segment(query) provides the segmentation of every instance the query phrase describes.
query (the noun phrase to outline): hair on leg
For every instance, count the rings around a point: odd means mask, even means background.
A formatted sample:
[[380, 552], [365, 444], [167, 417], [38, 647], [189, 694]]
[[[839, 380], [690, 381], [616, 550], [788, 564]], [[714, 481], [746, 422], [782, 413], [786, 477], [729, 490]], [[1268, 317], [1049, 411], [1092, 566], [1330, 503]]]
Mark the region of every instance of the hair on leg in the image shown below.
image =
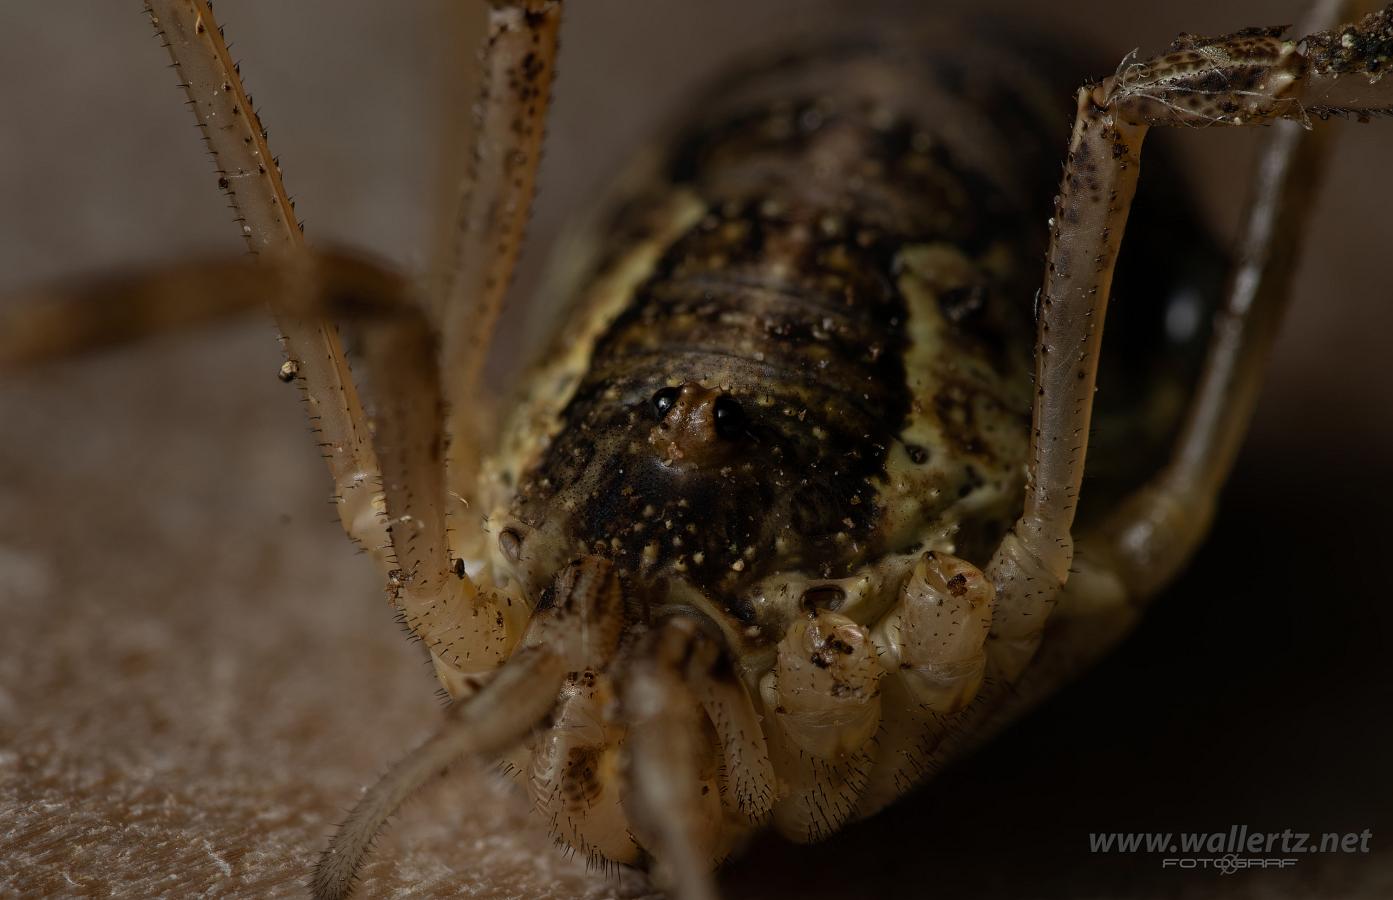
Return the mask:
[[[267, 136], [241, 81], [239, 67], [233, 63], [210, 4], [202, 0], [147, 0], [145, 8], [164, 46], [168, 50], [217, 173], [219, 186], [228, 196], [250, 254], [282, 255], [296, 252], [303, 247], [303, 234], [282, 181], [278, 162], [268, 149]], [[333, 482], [340, 518], [348, 534], [372, 552], [386, 543], [373, 502], [378, 471], [367, 422], [336, 327], [326, 319], [301, 315], [271, 303], [287, 357], [282, 376], [298, 384]]]
[[498, 675], [470, 699], [451, 708], [445, 722], [433, 736], [397, 763], [365, 793], [336, 831], [316, 866], [311, 884], [315, 900], [334, 900], [349, 896], [361, 866], [386, 820], [420, 787], [467, 754], [494, 754], [508, 749], [544, 719], [554, 704], [566, 670], [566, 661], [543, 646], [533, 646], [520, 651], [499, 670]]
[[[1149, 127], [1157, 125], [1249, 125], [1289, 119], [1308, 124], [1308, 114], [1352, 113], [1364, 118], [1393, 109], [1393, 80], [1381, 79], [1393, 50], [1393, 5], [1352, 24], [1291, 42], [1272, 29], [1251, 29], [1220, 38], [1181, 37], [1164, 56], [1122, 66], [1116, 75], [1079, 91], [1077, 115], [1052, 228], [1045, 281], [1040, 300], [1036, 394], [1025, 510], [986, 570], [999, 594], [989, 647], [993, 670], [1013, 683], [1034, 654], [1053, 605], [1073, 561], [1072, 525], [1083, 470], [1101, 330], [1113, 271], [1139, 169], [1141, 144]], [[1223, 370], [1240, 353], [1260, 347], [1261, 337], [1213, 352], [1204, 392], [1240, 398], [1243, 387]], [[1158, 518], [1190, 516], [1171, 496], [1151, 494], [1129, 520], [1144, 530], [1160, 524]], [[1155, 558], [1153, 541], [1141, 562], [1167, 578], [1189, 553], [1182, 544], [1166, 561]], [[1195, 445], [1237, 439], [1194, 419], [1185, 440]], [[1252, 334], [1267, 332], [1266, 316], [1275, 323], [1281, 300], [1266, 299]], [[1163, 526], [1176, 538], [1202, 531], [1202, 526], [1175, 524]], [[1233, 290], [1250, 290], [1255, 271], [1250, 264]], [[1244, 251], [1257, 254], [1273, 236], [1258, 236]], [[1266, 352], [1260, 351], [1243, 368], [1255, 373]], [[1241, 405], [1222, 409], [1247, 420]], [[1152, 574], [1145, 588], [1151, 591], [1161, 579]], [[1289, 223], [1275, 234], [1295, 235]], [[1249, 302], [1235, 292], [1231, 303]], [[1198, 416], [1213, 409], [1201, 404]]]
[[446, 543], [438, 376], [433, 331], [415, 299], [411, 283], [389, 269], [349, 254], [306, 252], [266, 259], [222, 259], [159, 267], [112, 278], [38, 290], [5, 305], [0, 313], [0, 371], [257, 310], [270, 297], [281, 307], [307, 318], [341, 317], [362, 324], [364, 354], [382, 396], [377, 435], [392, 556], [397, 569], [392, 586], [407, 625], [426, 643], [451, 694], [458, 697], [470, 689], [470, 676], [495, 668], [507, 655], [517, 637], [497, 613], [501, 601], [490, 592], [481, 595], [461, 568], [452, 565]]
[[436, 301], [444, 339], [444, 373], [450, 407], [450, 464], [452, 488], [470, 495], [479, 459], [477, 426], [490, 408], [480, 393], [480, 382], [497, 323], [522, 245], [535, 191], [556, 60], [562, 3], [558, 0], [490, 0], [486, 35], [481, 53], [482, 81], [475, 103], [472, 147], [454, 149], [467, 154], [457, 213], [441, 223], [439, 278]]
[[404, 758], [367, 791], [335, 833], [316, 866], [311, 885], [316, 900], [347, 897], [377, 833], [398, 807], [417, 789], [465, 754], [485, 757], [509, 750], [546, 719], [556, 704], [566, 674], [601, 669], [614, 657], [625, 622], [625, 609], [619, 580], [608, 560], [586, 556], [565, 569], [556, 580], [553, 604], [537, 613], [519, 649], [475, 695], [452, 706], [438, 732]]

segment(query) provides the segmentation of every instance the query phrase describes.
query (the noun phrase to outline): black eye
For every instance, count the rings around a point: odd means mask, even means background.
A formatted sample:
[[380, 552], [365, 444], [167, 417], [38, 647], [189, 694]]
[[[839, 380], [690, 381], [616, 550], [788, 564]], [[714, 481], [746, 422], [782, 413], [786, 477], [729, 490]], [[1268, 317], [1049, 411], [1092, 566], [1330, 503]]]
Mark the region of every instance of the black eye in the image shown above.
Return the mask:
[[675, 387], [666, 387], [656, 392], [652, 397], [650, 402], [656, 415], [659, 420], [663, 419], [675, 403], [679, 395], [679, 389]]
[[743, 408], [739, 402], [730, 396], [722, 395], [715, 400], [715, 425], [717, 433], [720, 437], [733, 440], [745, 436], [747, 423]]

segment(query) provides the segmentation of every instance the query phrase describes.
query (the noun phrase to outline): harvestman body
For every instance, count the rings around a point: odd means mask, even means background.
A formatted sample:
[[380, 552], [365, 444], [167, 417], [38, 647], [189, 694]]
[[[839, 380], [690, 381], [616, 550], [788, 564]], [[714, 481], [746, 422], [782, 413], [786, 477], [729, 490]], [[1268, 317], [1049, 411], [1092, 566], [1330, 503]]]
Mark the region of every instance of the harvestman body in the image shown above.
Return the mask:
[[[0, 364], [22, 364], [273, 302], [288, 348], [283, 377], [301, 384], [324, 443], [346, 530], [379, 558], [407, 627], [424, 642], [452, 703], [441, 730], [368, 791], [325, 851], [312, 883], [317, 897], [345, 896], [380, 824], [415, 788], [464, 755], [507, 758], [558, 837], [597, 863], [649, 864], [683, 898], [713, 897], [712, 868], [767, 823], [795, 840], [814, 841], [880, 808], [1111, 646], [1198, 546], [1244, 430], [1282, 308], [1312, 171], [1323, 152], [1324, 131], [1282, 121], [1389, 112], [1393, 89], [1379, 78], [1393, 56], [1393, 12], [1291, 42], [1272, 29], [1177, 41], [1167, 53], [1078, 91], [1075, 126], [1050, 228], [1044, 286], [1036, 293], [1043, 212], [1056, 175], [1052, 125], [1058, 96], [1018, 53], [955, 30], [809, 47], [733, 76], [711, 93], [673, 146], [626, 182], [555, 339], [499, 428], [478, 425], [480, 366], [520, 247], [539, 156], [560, 18], [559, 2], [491, 3], [479, 134], [454, 242], [423, 306], [408, 280], [355, 256], [305, 251], [275, 165], [207, 5], [197, 0], [149, 0], [150, 13], [172, 54], [257, 262], [203, 262], [24, 298], [4, 312]], [[1111, 474], [1112, 510], [1076, 518], [1107, 306], [1148, 126], [1273, 123], [1242, 244], [1187, 411], [1150, 417], [1176, 426], [1156, 465], [1137, 475], [1095, 440]], [[1148, 281], [1118, 291], [1144, 315], [1182, 288], [1205, 288], [1212, 247], [1173, 202], [1141, 205], [1133, 228], [1168, 237], [1164, 251], [1147, 250]], [[329, 316], [359, 324], [377, 404], [370, 429]], [[1339, 20], [1330, 3], [1305, 28], [1314, 33]], [[477, 514], [446, 519], [456, 494]], [[1109, 332], [1136, 329], [1114, 315]], [[485, 456], [476, 435], [497, 435]]]

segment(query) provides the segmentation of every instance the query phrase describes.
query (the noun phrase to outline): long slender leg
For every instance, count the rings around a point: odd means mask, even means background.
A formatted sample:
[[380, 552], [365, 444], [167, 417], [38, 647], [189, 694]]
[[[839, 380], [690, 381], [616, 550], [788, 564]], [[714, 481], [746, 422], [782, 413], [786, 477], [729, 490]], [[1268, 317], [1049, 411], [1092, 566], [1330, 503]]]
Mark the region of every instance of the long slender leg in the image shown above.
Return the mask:
[[1295, 122], [1276, 122], [1261, 156], [1255, 194], [1247, 210], [1237, 266], [1230, 278], [1224, 305], [1216, 317], [1205, 368], [1171, 461], [1142, 489], [1124, 501], [1102, 526], [1081, 536], [1080, 564], [1095, 568], [1103, 563], [1116, 574], [1133, 602], [1152, 595], [1175, 576], [1207, 533], [1218, 493], [1231, 470], [1257, 402], [1262, 379], [1290, 293], [1290, 277], [1299, 255], [1304, 223], [1332, 137], [1330, 129], [1308, 132]]
[[126, 344], [149, 336], [171, 333], [264, 309], [268, 298], [295, 315], [310, 317], [332, 316], [356, 319], [399, 317], [411, 320], [421, 329], [429, 327], [424, 315], [410, 300], [412, 288], [408, 281], [390, 269], [359, 256], [339, 252], [309, 251], [270, 260], [220, 257], [133, 270], [126, 273], [43, 286], [8, 297], [0, 309], [0, 373]]
[[679, 900], [714, 900], [716, 893], [711, 873], [714, 831], [721, 818], [719, 805], [704, 788], [703, 757], [709, 755], [699, 717], [700, 704], [683, 679], [684, 662], [703, 637], [678, 618], [659, 625], [636, 655], [638, 660], [620, 678], [622, 713], [630, 729], [627, 740], [629, 790], [626, 805], [641, 842], [657, 857], [660, 878]]
[[1117, 254], [1138, 176], [1140, 145], [1145, 129], [1123, 121], [1096, 106], [1088, 89], [1081, 91], [1061, 193], [1056, 199], [1047, 269], [1040, 298], [1030, 462], [1024, 511], [991, 560], [985, 573], [997, 589], [997, 604], [987, 646], [989, 660], [1007, 683], [1015, 680], [1034, 654], [1059, 590], [1066, 581], [1073, 556], [1072, 526], [1082, 482], [1103, 322]]
[[[1232, 468], [1258, 400], [1262, 377], [1290, 297], [1291, 278], [1300, 256], [1306, 218], [1316, 195], [1335, 134], [1330, 128], [1308, 128], [1294, 121], [1275, 122], [1263, 146], [1244, 219], [1235, 268], [1230, 275], [1199, 385], [1169, 463], [1143, 488], [1130, 497], [1098, 528], [1081, 539], [1080, 566], [1092, 572], [1106, 571], [1114, 575], [1133, 604], [1154, 594], [1178, 572], [1207, 532], [1218, 493]], [[1303, 28], [1312, 33], [1339, 22], [1341, 2], [1330, 0], [1317, 5]]]
[[[473, 583], [451, 564], [446, 518], [443, 404], [436, 343], [432, 332], [414, 320], [388, 319], [365, 331], [365, 348], [374, 359], [380, 397], [376, 429], [369, 429], [334, 328], [327, 320], [276, 307], [274, 298], [302, 293], [296, 289], [271, 295], [290, 351], [286, 371], [301, 378], [313, 420], [323, 431], [345, 529], [393, 569], [391, 587], [408, 627], [427, 643], [439, 675], [453, 697], [472, 691], [472, 674], [493, 669], [511, 648], [510, 629], [502, 608], [508, 605], [489, 593], [480, 596]], [[171, 52], [220, 175], [219, 184], [229, 193], [251, 251], [271, 260], [303, 255], [303, 240], [262, 129], [205, 0], [148, 0], [147, 9]], [[380, 475], [382, 507], [373, 490]]]
[[448, 718], [437, 733], [402, 760], [368, 790], [336, 832], [316, 868], [311, 884], [316, 900], [346, 897], [351, 891], [358, 870], [379, 830], [390, 816], [420, 786], [467, 753], [481, 757], [500, 753], [515, 745], [556, 706], [558, 692], [567, 673], [602, 670], [616, 650], [624, 625], [624, 604], [617, 575], [606, 560], [588, 556], [574, 563], [557, 578], [555, 604], [536, 615], [520, 650], [503, 665], [497, 676], [472, 697], [452, 707]]
[[[1081, 534], [1070, 577], [1060, 596], [1061, 609], [1052, 638], [1031, 663], [1037, 675], [1014, 699], [1026, 705], [1047, 694], [1058, 680], [1071, 677], [1082, 660], [1105, 649], [1128, 632], [1140, 613], [1142, 603], [1173, 577], [1205, 536], [1217, 493], [1230, 470], [1257, 398], [1263, 368], [1289, 297], [1290, 276], [1299, 257], [1306, 212], [1319, 184], [1322, 165], [1329, 153], [1334, 131], [1309, 129], [1294, 121], [1275, 122], [1263, 143], [1241, 233], [1235, 269], [1231, 272], [1197, 391], [1169, 464], [1100, 524]], [[1339, 2], [1326, 2], [1314, 14], [1329, 23]]]
[[[1290, 276], [1300, 256], [1305, 220], [1335, 133], [1329, 129], [1309, 129], [1294, 121], [1275, 122], [1263, 144], [1242, 228], [1235, 268], [1230, 274], [1197, 390], [1168, 465], [1102, 522], [1080, 535], [1070, 576], [1061, 593], [1051, 637], [1031, 661], [1033, 676], [1014, 689], [1008, 703], [1017, 710], [1037, 703], [1130, 631], [1147, 600], [1177, 574], [1207, 533], [1217, 494], [1231, 469], [1255, 405], [1263, 371], [1290, 295]], [[1327, 2], [1312, 17], [1332, 21], [1337, 2]], [[1004, 722], [1013, 712], [1000, 710], [996, 722]]]
[[[218, 174], [218, 185], [227, 193], [251, 255], [294, 253], [304, 245], [302, 233], [281, 178], [280, 167], [267, 146], [266, 133], [242, 84], [238, 67], [233, 63], [210, 5], [204, 0], [147, 0], [145, 7], [158, 34], [170, 54]], [[372, 500], [378, 469], [366, 420], [337, 331], [330, 322], [273, 308], [287, 357], [283, 373], [297, 382], [334, 482], [340, 517], [349, 535], [372, 551], [385, 544], [380, 517], [374, 513]]]
[[[1299, 42], [1285, 41], [1272, 31], [1250, 30], [1214, 40], [1182, 38], [1167, 55], [1126, 67], [1099, 85], [1082, 89], [1061, 194], [1057, 199], [1045, 282], [1041, 298], [1032, 453], [1025, 511], [992, 560], [988, 572], [998, 591], [997, 613], [988, 647], [994, 670], [1007, 682], [1014, 681], [1037, 649], [1043, 628], [1073, 561], [1072, 524], [1083, 468], [1101, 329], [1115, 261], [1137, 177], [1141, 142], [1152, 125], [1248, 125], [1290, 119], [1305, 123], [1309, 114], [1353, 113], [1363, 118], [1393, 110], [1393, 80], [1380, 79], [1393, 53], [1393, 6], [1352, 25], [1311, 35]], [[1244, 422], [1251, 411], [1253, 384], [1280, 307], [1280, 290], [1271, 287], [1246, 335], [1220, 339], [1176, 463], [1168, 470], [1173, 488], [1193, 489], [1197, 478], [1215, 486], [1227, 471], [1240, 428], [1219, 418], [1235, 413]], [[1136, 501], [1112, 534], [1129, 535], [1135, 571], [1151, 569], [1168, 577], [1203, 527], [1171, 521], [1192, 514], [1165, 485]], [[1262, 270], [1262, 261], [1242, 272], [1230, 305], [1248, 303], [1245, 317], [1259, 298], [1245, 282]], [[1175, 542], [1168, 561], [1154, 559], [1162, 533]], [[1149, 571], [1140, 587], [1153, 588], [1158, 579]], [[1255, 239], [1258, 254], [1271, 237]]]
[[523, 739], [551, 710], [565, 674], [565, 661], [544, 647], [531, 647], [515, 655], [480, 693], [453, 708], [440, 730], [398, 763], [365, 793], [334, 835], [315, 868], [311, 884], [315, 900], [340, 900], [351, 893], [358, 871], [386, 820], [421, 786], [467, 754], [481, 755], [501, 753]]
[[561, 10], [561, 0], [490, 0], [487, 40], [482, 51], [483, 80], [476, 104], [474, 136], [456, 217], [441, 226], [449, 234], [441, 240], [444, 255], [438, 301], [444, 339], [444, 374], [450, 414], [452, 488], [469, 496], [478, 462], [477, 422], [485, 407], [479, 399], [479, 383], [495, 326], [520, 253], [534, 193], [555, 66]]
[[54, 288], [15, 298], [0, 310], [0, 371], [250, 311], [269, 299], [292, 314], [307, 320], [338, 316], [363, 321], [363, 348], [381, 396], [376, 454], [381, 461], [393, 559], [395, 596], [408, 626], [429, 646], [438, 672], [453, 696], [469, 692], [472, 674], [493, 669], [511, 650], [513, 624], [503, 613], [507, 602], [490, 591], [480, 593], [461, 567], [452, 565], [445, 539], [441, 405], [434, 334], [425, 315], [414, 302], [411, 283], [381, 266], [347, 255], [304, 251], [271, 259], [218, 260], [170, 266], [88, 284]]

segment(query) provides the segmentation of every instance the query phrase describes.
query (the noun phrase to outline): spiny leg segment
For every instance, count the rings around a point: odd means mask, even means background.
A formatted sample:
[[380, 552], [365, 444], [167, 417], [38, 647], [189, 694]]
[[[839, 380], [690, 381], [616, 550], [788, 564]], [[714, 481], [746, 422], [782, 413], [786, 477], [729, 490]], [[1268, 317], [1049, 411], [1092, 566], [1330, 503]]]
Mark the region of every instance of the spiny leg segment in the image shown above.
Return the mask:
[[[400, 573], [393, 586], [407, 624], [430, 648], [437, 667], [463, 679], [460, 661], [483, 653], [486, 636], [469, 631], [470, 646], [456, 649], [476, 591], [468, 579], [452, 579], [444, 516], [443, 441], [434, 337], [429, 331], [392, 322], [365, 335], [365, 344], [372, 345], [383, 399], [376, 436], [384, 457], [375, 454], [372, 435], [335, 330], [328, 319], [287, 315], [284, 299], [311, 288], [290, 285], [287, 293], [266, 294], [287, 336], [287, 371], [299, 379], [311, 410], [311, 420], [324, 436], [345, 530], [373, 553], [387, 552]], [[170, 52], [196, 118], [252, 252], [270, 261], [304, 254], [303, 238], [261, 126], [207, 0], [147, 0], [146, 9]], [[380, 480], [388, 519], [384, 519], [370, 489]], [[396, 390], [425, 390], [418, 404]]]
[[[396, 437], [381, 441], [377, 451], [384, 464], [388, 511], [432, 509], [416, 495], [433, 487], [416, 479], [433, 477], [424, 457], [438, 454], [438, 377], [432, 327], [411, 294], [412, 284], [386, 268], [348, 255], [307, 251], [270, 260], [212, 260], [164, 267], [124, 277], [39, 291], [0, 308], [0, 372], [26, 367], [156, 333], [172, 331], [260, 309], [263, 297], [276, 296], [282, 309], [308, 319], [331, 317], [364, 323], [364, 354], [384, 390], [402, 398], [426, 390], [425, 403], [389, 403], [381, 421]], [[479, 692], [452, 708], [439, 732], [398, 764], [364, 795], [322, 856], [312, 883], [316, 898], [342, 898], [351, 891], [358, 869], [383, 823], [414, 790], [464, 755], [492, 756], [513, 746], [552, 711], [566, 673], [602, 670], [609, 664], [623, 632], [625, 605], [610, 562], [587, 556], [560, 573], [550, 605], [535, 616], [518, 649]], [[404, 565], [428, 572], [441, 545], [423, 532], [405, 536], [396, 528], [392, 536]], [[432, 625], [425, 637], [448, 638], [453, 633]], [[489, 629], [474, 627], [461, 641], [479, 640]]]
[[438, 308], [444, 342], [444, 382], [450, 407], [450, 463], [452, 489], [471, 500], [479, 461], [479, 432], [489, 425], [480, 385], [485, 363], [522, 246], [535, 192], [556, 61], [562, 6], [560, 0], [490, 0], [486, 38], [481, 54], [482, 79], [474, 110], [474, 138], [468, 151], [457, 214], [441, 221]]
[[[283, 183], [279, 164], [269, 150], [266, 134], [241, 81], [239, 68], [232, 60], [209, 3], [199, 0], [147, 0], [144, 7], [171, 58], [218, 174], [218, 186], [227, 193], [250, 254], [276, 256], [295, 253], [304, 246], [303, 234]], [[370, 552], [386, 545], [381, 519], [372, 502], [378, 470], [366, 419], [336, 327], [327, 319], [303, 318], [277, 306], [271, 297], [287, 360], [281, 372], [298, 384], [330, 472], [344, 528]]]
[[[392, 584], [406, 623], [429, 647], [436, 670], [452, 697], [473, 693], [475, 673], [491, 673], [508, 657], [516, 638], [514, 628], [526, 605], [478, 590], [461, 565], [452, 565], [448, 531], [444, 384], [450, 384], [453, 483], [458, 489], [473, 483], [479, 430], [470, 421], [485, 407], [477, 398], [478, 379], [491, 333], [514, 269], [533, 195], [556, 47], [560, 2], [492, 2], [490, 10], [490, 34], [483, 53], [484, 87], [477, 109], [479, 120], [450, 264], [438, 268], [450, 275], [431, 307], [444, 331], [446, 381], [442, 382], [435, 335], [412, 318], [384, 318], [363, 329], [363, 349], [373, 366], [377, 389], [376, 460], [366, 439], [353, 461], [354, 486], [379, 466], [393, 560]], [[565, 642], [557, 637], [527, 647], [450, 727], [377, 785], [337, 834], [316, 873], [315, 890], [321, 896], [343, 895], [381, 822], [426, 775], [467, 751], [496, 752], [518, 738], [556, 703], [556, 687], [527, 661], [557, 662], [542, 647]], [[236, 205], [233, 177], [250, 176], [253, 162], [275, 202], [257, 207], [255, 212], [287, 222], [290, 206], [265, 142], [206, 2], [174, 2], [159, 4], [181, 29], [181, 42], [169, 41], [176, 65], [186, 70], [186, 88]], [[364, 437], [368, 431], [336, 338], [331, 353], [346, 406], [343, 417]], [[311, 399], [336, 384], [316, 369], [303, 374]], [[350, 534], [364, 530], [362, 502], [342, 515]], [[347, 497], [344, 476], [331, 465], [341, 495]], [[364, 511], [374, 526], [381, 521], [370, 501]], [[229, 178], [227, 158], [241, 163], [242, 170]], [[244, 234], [271, 229], [246, 220]], [[292, 228], [288, 248], [299, 248], [299, 228]], [[504, 723], [506, 733], [487, 737], [494, 723]], [[329, 338], [335, 338], [328, 324], [316, 323]], [[190, 50], [189, 33], [202, 42]], [[230, 127], [213, 120], [221, 112]], [[389, 544], [378, 538], [368, 548]]]
[[[267, 140], [205, 0], [149, 0], [145, 7], [171, 56], [254, 260], [200, 262], [39, 293], [7, 306], [0, 335], [0, 368], [19, 366], [234, 315], [269, 300], [285, 333], [288, 358], [283, 374], [299, 378], [342, 502], [340, 514], [347, 531], [372, 551], [388, 551], [395, 597], [411, 630], [423, 639], [449, 692], [457, 698], [475, 691], [474, 674], [494, 671], [514, 647], [516, 618], [528, 610], [491, 590], [480, 592], [460, 564], [452, 564], [447, 532], [444, 414], [436, 330], [421, 311], [441, 304], [420, 304], [412, 285], [384, 268], [349, 256], [307, 252]], [[480, 188], [467, 194], [457, 264], [470, 267], [497, 251], [486, 270], [458, 272], [456, 294], [469, 294], [477, 277], [485, 293], [478, 345], [484, 345], [511, 274], [533, 192], [559, 17], [558, 2], [492, 3], [494, 32], [483, 55], [494, 86], [484, 90], [475, 150]], [[380, 394], [375, 428], [365, 418], [331, 316], [363, 321], [363, 348]], [[401, 787], [400, 772], [379, 786], [378, 799]], [[336, 844], [367, 849], [351, 827]], [[544, 715], [556, 702], [555, 690], [543, 690]], [[456, 421], [474, 407], [458, 402]], [[456, 447], [474, 433], [458, 428]], [[381, 504], [371, 490], [381, 478]]]
[[[375, 435], [368, 426], [334, 328], [327, 320], [299, 320], [278, 309], [289, 357], [284, 371], [299, 378], [324, 442], [346, 530], [371, 551], [387, 551], [394, 593], [408, 627], [429, 646], [438, 672], [453, 697], [472, 691], [472, 675], [494, 669], [513, 645], [517, 623], [500, 614], [503, 608], [522, 608], [477, 587], [451, 559], [447, 526], [444, 402], [434, 337], [403, 328], [399, 320], [380, 324], [363, 335], [379, 360], [402, 359], [377, 373], [381, 394]], [[475, 171], [465, 189], [451, 304], [434, 304], [452, 329], [466, 326], [457, 311], [466, 307], [485, 310], [474, 356], [480, 356], [513, 269], [534, 186], [559, 18], [557, 2], [493, 3], [490, 38], [482, 55], [489, 75], [479, 108], [481, 126], [474, 140]], [[147, 9], [174, 60], [198, 122], [253, 254], [277, 255], [301, 252], [303, 240], [276, 164], [208, 4], [202, 0], [148, 0]], [[464, 472], [453, 472], [456, 486], [473, 478], [476, 432], [464, 423], [482, 407], [463, 393], [454, 393], [453, 452]], [[486, 295], [474, 306], [459, 299], [474, 290]], [[381, 478], [381, 502], [371, 488]]]
[[[1141, 143], [1149, 127], [1157, 125], [1246, 125], [1346, 113], [1364, 119], [1393, 112], [1393, 80], [1381, 78], [1393, 58], [1393, 6], [1356, 23], [1289, 42], [1270, 29], [1248, 30], [1217, 39], [1181, 38], [1164, 57], [1126, 66], [1104, 82], [1081, 89], [1063, 185], [1057, 201], [1040, 310], [1036, 395], [1026, 510], [987, 569], [999, 592], [989, 651], [992, 668], [1006, 683], [1015, 681], [1038, 647], [1043, 628], [1073, 561], [1072, 523], [1082, 476], [1101, 330], [1113, 271], [1139, 169]], [[1279, 131], [1265, 158], [1265, 178], [1248, 221], [1244, 263], [1230, 285], [1225, 315], [1210, 353], [1197, 400], [1171, 465], [1089, 544], [1105, 548], [1106, 563], [1131, 591], [1144, 596], [1172, 576], [1203, 534], [1214, 493], [1231, 466], [1238, 441], [1255, 401], [1258, 378], [1282, 309], [1290, 260], [1283, 247], [1294, 250], [1303, 196], [1282, 203], [1278, 194], [1320, 151]]]
[[[1200, 381], [1169, 463], [1098, 528], [1082, 537], [1079, 567], [1113, 573], [1133, 602], [1148, 598], [1175, 575], [1207, 532], [1218, 494], [1234, 464], [1258, 400], [1262, 378], [1290, 298], [1292, 277], [1300, 256], [1307, 221], [1337, 132], [1294, 119], [1275, 121], [1264, 141], [1240, 234], [1236, 264], [1229, 277]], [[1354, 28], [1327, 30], [1341, 21], [1344, 3], [1327, 0], [1314, 8], [1301, 30], [1314, 35], [1305, 41], [1308, 57], [1328, 58], [1335, 41], [1360, 31]], [[1369, 18], [1361, 26], [1365, 36], [1389, 35], [1386, 9], [1383, 20]], [[1331, 97], [1327, 87], [1309, 87], [1302, 102], [1310, 114], [1321, 114], [1311, 101], [1313, 93]], [[1366, 80], [1351, 72], [1339, 89], [1369, 90]]]
[[392, 516], [391, 537], [402, 572], [397, 578], [404, 614], [441, 663], [463, 670], [492, 632], [446, 618], [443, 609], [458, 610], [437, 599], [451, 589], [472, 593], [473, 585], [464, 577], [451, 574], [444, 534], [439, 392], [434, 332], [413, 296], [412, 285], [388, 269], [348, 255], [302, 251], [267, 259], [218, 260], [181, 264], [84, 285], [48, 289], [10, 303], [0, 315], [0, 369], [28, 365], [133, 338], [259, 309], [265, 297], [275, 297], [278, 309], [303, 321], [325, 321], [331, 316], [368, 322], [362, 347], [382, 393], [377, 453], [383, 465], [387, 509]]
[[[394, 518], [393, 529], [409, 524], [418, 550], [405, 559], [394, 532], [401, 581], [399, 599], [407, 625], [431, 647], [437, 672], [450, 695], [457, 699], [473, 691], [477, 675], [497, 668], [514, 644], [527, 608], [526, 598], [508, 598], [487, 586], [477, 591], [460, 563], [450, 564], [447, 498], [472, 499], [479, 458], [479, 443], [489, 405], [481, 394], [479, 377], [502, 303], [516, 265], [535, 190], [556, 51], [561, 10], [560, 0], [489, 0], [487, 34], [480, 55], [484, 81], [474, 111], [477, 119], [471, 146], [447, 147], [447, 154], [465, 154], [470, 161], [460, 188], [459, 212], [438, 222], [440, 260], [431, 283], [432, 309], [441, 332], [441, 366], [434, 384], [391, 396], [404, 423], [431, 403], [433, 438], [418, 417], [416, 434], [391, 437], [411, 444], [411, 459], [383, 481], [390, 495], [393, 482], [420, 507], [431, 506], [427, 520], [408, 523]], [[469, 31], [461, 9], [452, 8], [447, 21], [462, 33]]]

